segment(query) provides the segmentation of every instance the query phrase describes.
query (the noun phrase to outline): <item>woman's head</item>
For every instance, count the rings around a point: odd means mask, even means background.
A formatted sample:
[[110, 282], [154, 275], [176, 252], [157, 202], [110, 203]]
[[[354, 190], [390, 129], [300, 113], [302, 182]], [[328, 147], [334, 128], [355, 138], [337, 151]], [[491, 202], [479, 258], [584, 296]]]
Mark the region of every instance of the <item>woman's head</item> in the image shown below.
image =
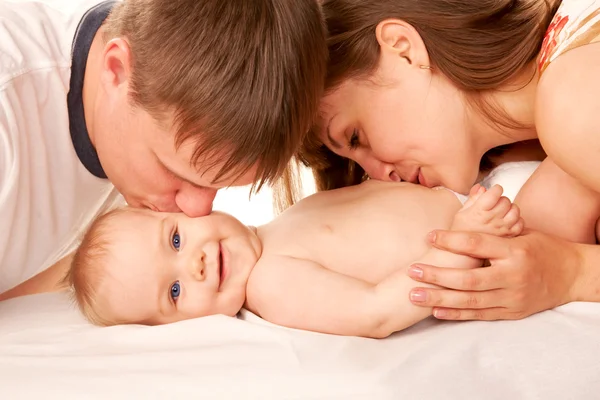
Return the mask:
[[327, 83], [327, 93], [322, 102], [320, 124], [314, 127], [299, 156], [303, 160], [316, 168], [320, 188], [333, 188], [341, 183], [350, 184], [363, 178], [351, 161], [340, 160], [339, 156], [353, 160], [365, 169], [368, 175], [376, 179], [418, 181], [428, 186], [443, 185], [459, 191], [468, 191], [477, 176], [481, 157], [491, 148], [512, 141], [498, 133], [482, 139], [481, 131], [490, 130], [490, 126], [510, 126], [512, 122], [502, 110], [497, 110], [487, 94], [523, 79], [523, 73], [537, 56], [546, 29], [557, 5], [557, 1], [461, 0], [324, 0], [323, 7], [329, 31], [329, 47], [330, 55]]

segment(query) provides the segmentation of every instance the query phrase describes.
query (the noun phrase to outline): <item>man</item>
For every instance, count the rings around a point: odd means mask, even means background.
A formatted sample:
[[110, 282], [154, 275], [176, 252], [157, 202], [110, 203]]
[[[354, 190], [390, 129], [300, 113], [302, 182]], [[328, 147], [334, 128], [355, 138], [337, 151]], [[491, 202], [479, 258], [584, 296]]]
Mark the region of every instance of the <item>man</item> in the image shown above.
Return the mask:
[[119, 199], [119, 192], [131, 206], [198, 216], [208, 214], [218, 188], [253, 183], [258, 187], [278, 177], [298, 146], [316, 113], [323, 86], [327, 53], [324, 28], [317, 0], [171, 0], [126, 0], [119, 2], [48, 0], [44, 3], [34, 2], [0, 3], [0, 228], [0, 294], [50, 266], [73, 249], [74, 241], [90, 221]]

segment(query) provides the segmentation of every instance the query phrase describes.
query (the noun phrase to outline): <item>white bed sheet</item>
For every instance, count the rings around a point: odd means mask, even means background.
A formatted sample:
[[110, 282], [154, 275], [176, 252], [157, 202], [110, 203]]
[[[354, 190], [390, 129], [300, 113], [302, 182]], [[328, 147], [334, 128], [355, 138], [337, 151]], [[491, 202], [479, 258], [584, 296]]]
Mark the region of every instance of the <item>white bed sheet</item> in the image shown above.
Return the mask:
[[597, 399], [600, 393], [600, 305], [587, 303], [572, 304], [519, 321], [450, 323], [427, 320], [405, 331], [382, 340], [341, 337], [298, 331], [271, 325], [244, 311], [239, 319], [218, 316], [155, 327], [129, 326], [98, 328], [86, 324], [63, 295], [45, 294], [16, 299], [0, 304], [0, 399], [81, 399], [138, 398], [151, 399], [186, 395], [192, 398], [219, 399], [585, 399]]
[[[384, 340], [341, 337], [305, 332], [274, 326], [244, 310], [238, 319], [218, 316], [155, 327], [129, 326], [98, 328], [86, 323], [63, 294], [43, 294], [0, 303], [0, 399], [89, 399], [130, 398], [153, 399], [186, 395], [192, 398], [215, 399], [585, 399], [600, 399], [600, 304], [575, 303], [519, 321], [448, 323], [430, 319]], [[245, 189], [233, 189], [218, 195], [214, 208], [227, 211], [249, 224], [258, 224], [268, 221], [273, 215], [268, 190], [247, 203], [248, 194]]]

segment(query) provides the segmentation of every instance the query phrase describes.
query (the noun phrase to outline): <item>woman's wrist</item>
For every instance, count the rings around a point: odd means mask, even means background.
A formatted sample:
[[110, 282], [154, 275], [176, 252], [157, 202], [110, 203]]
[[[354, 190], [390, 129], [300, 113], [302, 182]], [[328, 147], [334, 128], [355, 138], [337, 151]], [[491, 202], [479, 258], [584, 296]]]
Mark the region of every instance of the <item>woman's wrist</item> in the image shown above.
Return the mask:
[[572, 268], [576, 275], [569, 294], [570, 301], [595, 302], [600, 302], [600, 245], [596, 245], [574, 244], [574, 248], [576, 257], [572, 265], [566, 265], [565, 268]]

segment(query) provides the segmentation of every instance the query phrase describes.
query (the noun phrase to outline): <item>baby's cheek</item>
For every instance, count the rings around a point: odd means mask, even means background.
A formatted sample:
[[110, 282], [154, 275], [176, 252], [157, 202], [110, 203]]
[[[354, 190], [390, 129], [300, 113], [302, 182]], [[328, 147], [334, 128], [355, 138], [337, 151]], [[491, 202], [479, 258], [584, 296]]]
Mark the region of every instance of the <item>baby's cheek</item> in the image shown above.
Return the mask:
[[178, 304], [178, 314], [185, 315], [185, 319], [198, 318], [217, 314], [214, 309], [213, 300], [206, 294], [202, 293], [202, 290], [193, 287], [183, 288], [188, 291], [181, 297], [185, 297]]

